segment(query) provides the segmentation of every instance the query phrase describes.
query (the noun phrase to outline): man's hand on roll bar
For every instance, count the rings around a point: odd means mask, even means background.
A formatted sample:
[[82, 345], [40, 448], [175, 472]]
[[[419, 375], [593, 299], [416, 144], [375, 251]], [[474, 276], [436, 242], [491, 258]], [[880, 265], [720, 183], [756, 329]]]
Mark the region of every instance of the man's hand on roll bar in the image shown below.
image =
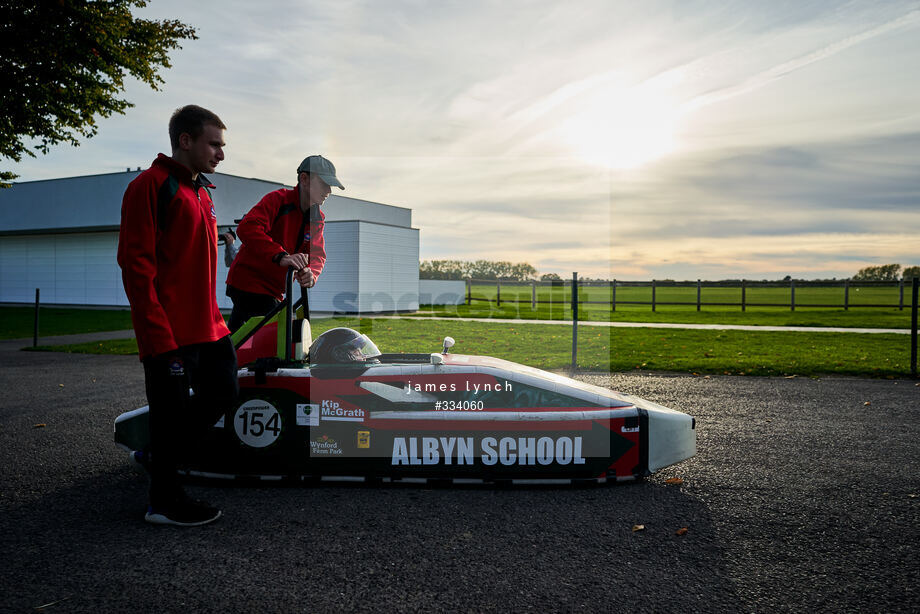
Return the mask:
[[290, 267], [294, 269], [294, 276], [298, 283], [303, 287], [310, 288], [315, 284], [316, 279], [311, 269], [309, 269], [309, 262], [306, 254], [296, 253], [295, 254], [283, 256], [279, 261], [280, 266]]

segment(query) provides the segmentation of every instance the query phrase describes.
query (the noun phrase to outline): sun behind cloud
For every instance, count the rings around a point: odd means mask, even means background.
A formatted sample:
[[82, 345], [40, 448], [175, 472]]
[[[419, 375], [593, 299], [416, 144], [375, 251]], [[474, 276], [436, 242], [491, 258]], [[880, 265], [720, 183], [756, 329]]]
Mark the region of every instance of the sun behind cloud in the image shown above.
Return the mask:
[[668, 94], [660, 83], [645, 83], [631, 88], [611, 83], [602, 90], [575, 102], [571, 112], [559, 125], [557, 137], [572, 154], [591, 164], [614, 169], [633, 169], [673, 152], [676, 146], [675, 132], [680, 115], [680, 107]]

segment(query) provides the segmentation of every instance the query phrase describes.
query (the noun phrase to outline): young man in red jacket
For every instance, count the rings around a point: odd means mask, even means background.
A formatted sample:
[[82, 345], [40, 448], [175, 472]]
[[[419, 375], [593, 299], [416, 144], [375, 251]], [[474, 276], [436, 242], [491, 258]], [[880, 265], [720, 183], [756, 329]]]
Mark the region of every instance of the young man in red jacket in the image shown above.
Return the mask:
[[294, 189], [280, 189], [265, 195], [243, 218], [236, 230], [242, 244], [230, 268], [227, 279], [227, 293], [234, 305], [229, 322], [230, 331], [236, 331], [250, 317], [263, 315], [274, 307], [283, 297], [287, 267], [294, 267], [296, 279], [302, 287], [311, 288], [322, 271], [326, 258], [323, 233], [325, 217], [319, 208], [332, 191], [330, 185], [345, 189], [337, 177], [334, 165], [323, 156], [313, 155], [304, 159], [297, 169], [298, 181]]
[[214, 187], [201, 172], [213, 172], [223, 156], [225, 126], [214, 113], [191, 104], [177, 110], [168, 122], [172, 156], [158, 155], [151, 166], [130, 183], [124, 195], [117, 257], [130, 305], [140, 358], [144, 365], [146, 390], [149, 406], [150, 449], [137, 453], [135, 458], [149, 470], [151, 481], [147, 522], [193, 527], [216, 520], [222, 512], [206, 503], [188, 498], [179, 483], [176, 469], [223, 412], [235, 403], [238, 392], [236, 353], [216, 301], [217, 228], [215, 211], [208, 189]]

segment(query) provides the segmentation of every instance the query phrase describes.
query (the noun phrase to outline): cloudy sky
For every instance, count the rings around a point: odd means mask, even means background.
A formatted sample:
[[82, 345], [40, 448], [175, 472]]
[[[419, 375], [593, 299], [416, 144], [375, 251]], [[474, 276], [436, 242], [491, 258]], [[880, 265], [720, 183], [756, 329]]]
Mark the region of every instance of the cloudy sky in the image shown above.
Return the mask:
[[153, 0], [140, 15], [179, 19], [197, 28], [199, 38], [173, 54], [162, 92], [132, 83], [126, 96], [137, 105], [125, 115], [101, 121], [99, 135], [75, 149], [67, 146], [11, 167], [24, 180], [101, 173], [148, 165], [157, 151], [167, 151], [166, 121], [173, 108], [192, 102], [216, 110], [228, 126], [224, 173], [293, 183], [295, 167], [306, 154], [321, 153], [335, 161], [348, 196], [413, 208], [413, 225], [421, 230], [421, 259], [494, 259], [531, 262], [539, 271], [630, 279], [813, 278], [849, 276], [866, 265], [920, 261], [920, 2], [707, 1], [519, 0], [260, 1], [184, 2]]

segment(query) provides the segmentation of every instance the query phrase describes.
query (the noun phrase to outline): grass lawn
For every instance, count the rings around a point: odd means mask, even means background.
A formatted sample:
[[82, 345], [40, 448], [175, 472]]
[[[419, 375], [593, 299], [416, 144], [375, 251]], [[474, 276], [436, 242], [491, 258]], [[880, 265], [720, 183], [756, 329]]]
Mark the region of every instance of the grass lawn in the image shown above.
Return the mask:
[[[604, 328], [584, 326], [579, 328], [578, 368], [585, 370], [690, 372], [699, 374], [784, 375], [816, 376], [829, 374], [880, 377], [907, 377], [910, 373], [910, 336], [885, 334], [728, 331], [634, 328]], [[485, 354], [544, 369], [565, 369], [571, 365], [571, 327], [566, 325], [514, 324], [438, 321], [419, 322], [417, 318], [376, 320], [372, 319], [338, 318], [313, 321], [313, 337], [334, 326], [349, 326], [368, 334], [383, 352], [439, 352], [443, 336], [451, 335], [457, 342], [453, 352], [461, 354]], [[42, 348], [46, 350], [113, 354], [132, 354], [138, 352], [134, 339]]]
[[[856, 307], [846, 310], [839, 308], [799, 307], [795, 311], [780, 307], [749, 307], [743, 312], [740, 307], [708, 306], [697, 312], [695, 306], [658, 305], [654, 312], [649, 305], [617, 305], [616, 311], [610, 312], [609, 304], [580, 304], [579, 321], [618, 321], [666, 323], [723, 324], [860, 328], [893, 328], [906, 329], [910, 327], [910, 309]], [[531, 308], [529, 286], [512, 287], [523, 302], [518, 303], [506, 302], [511, 289], [502, 288], [503, 304], [499, 307], [494, 303], [474, 301], [472, 305], [448, 306], [421, 306], [419, 316], [562, 320], [571, 320], [572, 312], [562, 289], [551, 290], [559, 301], [551, 304], [538, 304], [536, 309]], [[40, 336], [119, 330], [130, 330], [132, 326], [129, 310], [41, 307], [39, 316]], [[0, 307], [0, 339], [29, 338], [33, 335], [33, 307]], [[587, 290], [584, 298], [599, 299], [604, 290], [609, 301], [609, 289], [598, 287]], [[618, 301], [627, 290], [644, 291], [648, 288], [618, 288]], [[890, 288], [870, 288], [870, 290], [887, 290], [889, 294], [885, 300], [897, 301]], [[545, 299], [550, 297], [550, 289], [544, 287]], [[688, 291], [688, 287], [670, 290]], [[774, 287], [763, 290], [781, 290]], [[829, 290], [824, 287], [812, 290]], [[493, 299], [495, 288], [491, 287]]]
[[[891, 308], [853, 308], [849, 310], [821, 308], [800, 308], [793, 312], [786, 309], [767, 307], [750, 307], [742, 313], [739, 308], [713, 307], [697, 312], [695, 307], [669, 306], [659, 307], [653, 312], [646, 306], [619, 306], [615, 312], [595, 306], [579, 305], [579, 321], [645, 322], [654, 323], [730, 324], [743, 325], [910, 329], [910, 310], [906, 308], [902, 311]], [[422, 306], [418, 316], [560, 320], [572, 320], [572, 312], [568, 305], [561, 305], [551, 308], [547, 305], [532, 309], [529, 303], [525, 304], [502, 303], [501, 307], [484, 303], [475, 303], [470, 306]]]
[[[86, 309], [49, 307], [39, 307], [39, 336], [45, 336], [133, 329], [129, 310]], [[34, 307], [19, 307], [5, 306], [0, 308], [0, 339], [32, 338], [34, 329]]]
[[[910, 287], [905, 289], [904, 308], [900, 309], [901, 298], [897, 286], [871, 286], [859, 287], [854, 284], [849, 290], [849, 309], [844, 309], [844, 287], [803, 286], [796, 289], [796, 310], [790, 309], [791, 293], [788, 287], [750, 287], [745, 290], [746, 309], [741, 309], [741, 288], [724, 287], [702, 288], [701, 295], [702, 305], [699, 312], [696, 307], [696, 287], [659, 287], [655, 293], [656, 306], [653, 312], [651, 304], [633, 304], [628, 301], [649, 303], [653, 297], [650, 286], [622, 287], [616, 290], [616, 310], [610, 311], [611, 289], [605, 286], [590, 286], [579, 289], [579, 319], [585, 321], [617, 321], [790, 326], [815, 326], [861, 328], [910, 328]], [[450, 306], [422, 306], [422, 315], [450, 317], [505, 318], [567, 320], [572, 319], [571, 288], [537, 287], [537, 305], [533, 307], [531, 285], [501, 285], [501, 305], [496, 304], [498, 286], [475, 284], [472, 293], [473, 300], [470, 305]], [[818, 307], [814, 305], [840, 305], [836, 307]], [[888, 307], [871, 307], [867, 305], [892, 305]], [[667, 303], [689, 303], [680, 305]]]
[[[842, 282], [798, 282], [795, 292], [795, 307], [808, 306], [844, 307], [846, 301], [851, 308], [871, 305], [910, 306], [910, 283], [905, 283], [903, 301], [900, 287], [895, 283], [852, 282], [847, 293]], [[740, 283], [735, 286], [708, 286], [704, 283], [699, 292], [703, 310], [722, 304], [731, 304], [740, 311], [742, 302], [748, 305], [762, 304], [789, 309], [792, 302], [792, 290], [787, 283], [775, 282], [768, 283], [748, 282], [743, 290]], [[648, 282], [622, 282], [637, 284], [616, 287], [617, 311], [631, 302], [650, 303], [654, 300], [659, 306], [668, 303], [685, 303], [696, 307], [697, 288], [695, 283], [682, 282], [669, 284], [660, 281], [654, 291]], [[531, 302], [534, 290], [529, 283], [503, 282], [500, 288], [501, 300]], [[579, 285], [579, 300], [610, 304], [614, 292], [608, 285]], [[535, 288], [537, 302], [565, 303], [571, 301], [571, 288], [539, 286]], [[471, 294], [472, 298], [494, 301], [498, 298], [499, 288], [495, 283], [473, 283]]]

